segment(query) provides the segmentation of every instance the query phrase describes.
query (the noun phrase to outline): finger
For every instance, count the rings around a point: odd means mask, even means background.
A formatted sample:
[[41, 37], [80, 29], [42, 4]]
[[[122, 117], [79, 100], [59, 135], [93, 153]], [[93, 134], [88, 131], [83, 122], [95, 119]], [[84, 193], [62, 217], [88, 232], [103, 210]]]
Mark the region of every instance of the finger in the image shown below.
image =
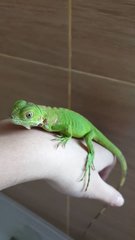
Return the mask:
[[[90, 198], [97, 199], [103, 201], [108, 204], [112, 206], [116, 206], [119, 207], [123, 205], [124, 203], [124, 199], [122, 195], [113, 187], [108, 184], [102, 180], [102, 179], [96, 171], [93, 171], [92, 176], [93, 174], [92, 178], [93, 184], [90, 184], [89, 189], [88, 197]], [[96, 188], [96, 192], [95, 190]]]

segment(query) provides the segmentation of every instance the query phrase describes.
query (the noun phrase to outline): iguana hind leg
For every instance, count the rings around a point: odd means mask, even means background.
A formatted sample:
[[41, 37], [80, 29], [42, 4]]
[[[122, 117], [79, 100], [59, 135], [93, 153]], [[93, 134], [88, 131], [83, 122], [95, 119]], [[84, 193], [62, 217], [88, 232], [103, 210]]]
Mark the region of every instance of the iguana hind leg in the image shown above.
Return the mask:
[[90, 171], [91, 167], [94, 171], [94, 168], [95, 170], [93, 162], [94, 158], [94, 149], [92, 139], [93, 141], [94, 135], [94, 131], [89, 132], [85, 137], [85, 140], [88, 148], [88, 152], [87, 159], [85, 164], [85, 168], [83, 176], [81, 180], [82, 180], [87, 177], [88, 177], [88, 179], [84, 188], [85, 190], [86, 191], [87, 191], [90, 181]]

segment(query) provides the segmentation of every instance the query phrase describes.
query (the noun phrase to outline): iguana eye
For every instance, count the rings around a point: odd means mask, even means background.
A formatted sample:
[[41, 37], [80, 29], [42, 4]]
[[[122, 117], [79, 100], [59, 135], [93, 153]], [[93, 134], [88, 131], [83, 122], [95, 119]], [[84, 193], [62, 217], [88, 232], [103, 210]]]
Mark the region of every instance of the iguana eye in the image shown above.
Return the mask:
[[33, 114], [32, 112], [27, 112], [25, 115], [27, 119], [28, 119], [32, 118]]

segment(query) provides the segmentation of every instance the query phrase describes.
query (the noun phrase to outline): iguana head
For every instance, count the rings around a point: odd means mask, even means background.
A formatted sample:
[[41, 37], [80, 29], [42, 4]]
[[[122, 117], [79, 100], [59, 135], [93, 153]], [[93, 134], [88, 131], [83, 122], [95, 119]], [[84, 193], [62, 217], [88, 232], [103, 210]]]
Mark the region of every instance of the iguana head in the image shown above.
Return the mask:
[[12, 122], [15, 124], [24, 126], [25, 127], [28, 129], [29, 129], [33, 126], [37, 126], [43, 123], [43, 119], [41, 110], [39, 106], [30, 102], [28, 102], [24, 100], [17, 100], [14, 105], [13, 108], [11, 115]]

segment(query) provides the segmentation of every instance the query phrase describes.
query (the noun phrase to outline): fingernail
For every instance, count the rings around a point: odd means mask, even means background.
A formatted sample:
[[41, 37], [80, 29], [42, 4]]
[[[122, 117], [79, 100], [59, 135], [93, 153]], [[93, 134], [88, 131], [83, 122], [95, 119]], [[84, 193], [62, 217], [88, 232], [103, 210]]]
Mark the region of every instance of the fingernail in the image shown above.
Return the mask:
[[117, 196], [111, 204], [111, 206], [116, 206], [121, 207], [124, 203], [124, 199], [121, 195], [117, 195]]

